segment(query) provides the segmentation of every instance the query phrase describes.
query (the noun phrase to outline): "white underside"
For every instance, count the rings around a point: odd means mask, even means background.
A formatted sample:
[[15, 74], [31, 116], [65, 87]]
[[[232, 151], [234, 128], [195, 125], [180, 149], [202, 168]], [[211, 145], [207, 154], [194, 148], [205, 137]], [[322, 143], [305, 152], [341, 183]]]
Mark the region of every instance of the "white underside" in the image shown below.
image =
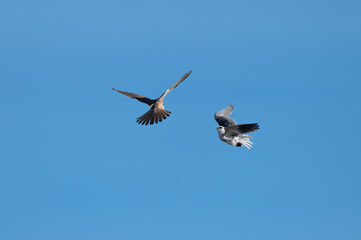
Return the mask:
[[250, 140], [252, 137], [245, 134], [243, 134], [236, 137], [227, 137], [223, 135], [219, 135], [220, 140], [225, 142], [231, 145], [236, 146], [237, 146], [237, 143], [241, 143], [241, 144], [249, 149], [251, 148], [253, 143]]

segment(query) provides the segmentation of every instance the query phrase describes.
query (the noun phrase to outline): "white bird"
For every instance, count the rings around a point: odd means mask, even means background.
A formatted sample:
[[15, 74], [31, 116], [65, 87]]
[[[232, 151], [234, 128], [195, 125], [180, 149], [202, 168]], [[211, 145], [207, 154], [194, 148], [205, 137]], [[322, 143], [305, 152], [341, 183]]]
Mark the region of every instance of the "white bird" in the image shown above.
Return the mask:
[[246, 133], [249, 133], [259, 129], [258, 123], [245, 124], [241, 124], [237, 125], [237, 123], [231, 118], [229, 116], [232, 112], [234, 108], [230, 103], [229, 106], [224, 109], [220, 111], [215, 113], [214, 117], [220, 126], [217, 129], [220, 140], [234, 146], [240, 147], [243, 145], [249, 149], [251, 148], [253, 143], [250, 140], [251, 136], [246, 135]]

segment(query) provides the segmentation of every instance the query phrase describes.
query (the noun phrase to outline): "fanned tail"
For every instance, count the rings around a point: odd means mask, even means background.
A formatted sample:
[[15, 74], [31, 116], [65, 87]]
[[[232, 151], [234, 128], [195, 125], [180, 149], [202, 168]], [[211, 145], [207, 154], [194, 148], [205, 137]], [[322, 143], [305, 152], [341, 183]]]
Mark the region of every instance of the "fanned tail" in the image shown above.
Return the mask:
[[150, 124], [151, 125], [155, 123], [161, 122], [164, 118], [165, 119], [170, 116], [170, 112], [164, 109], [156, 108], [151, 108], [150, 110], [143, 115], [137, 118], [138, 125], [139, 124], [146, 125]]
[[253, 144], [250, 140], [252, 137], [244, 134], [237, 137], [239, 138], [241, 144], [248, 148], [249, 149], [251, 148]]

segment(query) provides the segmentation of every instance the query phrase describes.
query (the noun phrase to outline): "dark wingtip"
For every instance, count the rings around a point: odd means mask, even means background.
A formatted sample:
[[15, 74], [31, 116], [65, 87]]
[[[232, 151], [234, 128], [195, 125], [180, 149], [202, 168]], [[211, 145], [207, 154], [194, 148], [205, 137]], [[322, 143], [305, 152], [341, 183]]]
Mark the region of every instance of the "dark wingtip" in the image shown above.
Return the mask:
[[250, 124], [250, 129], [253, 131], [255, 131], [259, 129], [259, 124], [257, 123], [252, 123], [254, 124]]
[[249, 124], [242, 124], [234, 126], [230, 126], [230, 128], [236, 128], [241, 132], [239, 133], [243, 134], [249, 133], [255, 131], [259, 129], [259, 127], [258, 123], [253, 123]]

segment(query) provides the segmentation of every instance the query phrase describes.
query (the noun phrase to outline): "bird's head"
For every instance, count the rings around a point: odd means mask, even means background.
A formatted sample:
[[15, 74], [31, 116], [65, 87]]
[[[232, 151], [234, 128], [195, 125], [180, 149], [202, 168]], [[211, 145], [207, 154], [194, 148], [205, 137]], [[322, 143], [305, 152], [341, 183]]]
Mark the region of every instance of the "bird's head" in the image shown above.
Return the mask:
[[225, 133], [225, 127], [221, 126], [218, 126], [217, 129], [218, 133], [223, 134]]

